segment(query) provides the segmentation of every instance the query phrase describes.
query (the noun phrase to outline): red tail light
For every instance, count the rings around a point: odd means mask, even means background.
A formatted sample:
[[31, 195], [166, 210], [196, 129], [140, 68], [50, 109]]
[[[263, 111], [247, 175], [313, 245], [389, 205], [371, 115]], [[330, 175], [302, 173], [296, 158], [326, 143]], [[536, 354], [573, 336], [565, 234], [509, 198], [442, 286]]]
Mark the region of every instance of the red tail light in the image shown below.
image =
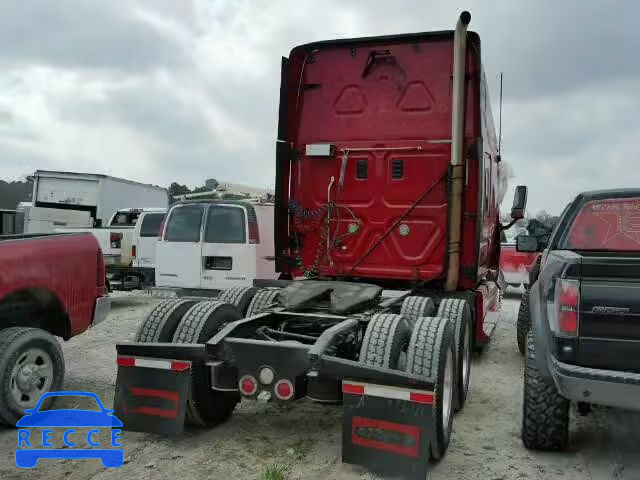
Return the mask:
[[163, 233], [165, 224], [165, 220], [164, 218], [161, 222], [158, 233], [158, 240], [161, 240], [162, 238]]
[[281, 400], [288, 400], [292, 398], [294, 394], [294, 390], [293, 386], [291, 382], [287, 380], [281, 380], [276, 383], [275, 390], [276, 396]]
[[111, 248], [121, 248], [121, 245], [122, 233], [111, 232], [110, 234], [110, 238]]
[[137, 250], [136, 245], [132, 245], [131, 250], [131, 254], [132, 258], [136, 258]]
[[556, 311], [557, 325], [559, 332], [565, 335], [576, 336], [578, 332], [579, 320], [580, 284], [578, 280], [568, 279], [557, 279], [555, 295], [556, 301]]
[[247, 396], [251, 396], [255, 394], [257, 390], [257, 383], [256, 379], [248, 375], [241, 378], [239, 382], [239, 388], [242, 394]]
[[259, 230], [257, 222], [249, 222], [248, 227], [249, 225], [249, 244], [259, 244], [260, 242]]

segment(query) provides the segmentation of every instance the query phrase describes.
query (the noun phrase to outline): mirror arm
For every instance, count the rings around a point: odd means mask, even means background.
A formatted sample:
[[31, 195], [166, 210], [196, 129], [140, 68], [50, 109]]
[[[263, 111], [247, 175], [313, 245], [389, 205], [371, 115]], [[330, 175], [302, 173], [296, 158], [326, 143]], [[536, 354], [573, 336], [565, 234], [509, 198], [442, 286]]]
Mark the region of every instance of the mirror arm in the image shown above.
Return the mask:
[[500, 230], [506, 230], [512, 227], [519, 219], [513, 219], [511, 222], [506, 225], [500, 224]]

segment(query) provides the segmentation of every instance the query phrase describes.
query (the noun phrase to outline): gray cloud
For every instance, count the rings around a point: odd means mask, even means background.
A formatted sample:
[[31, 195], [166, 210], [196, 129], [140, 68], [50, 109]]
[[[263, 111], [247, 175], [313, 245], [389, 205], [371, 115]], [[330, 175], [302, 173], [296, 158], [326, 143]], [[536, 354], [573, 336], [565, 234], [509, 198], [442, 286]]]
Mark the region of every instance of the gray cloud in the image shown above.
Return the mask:
[[[273, 2], [193, 0], [64, 0], [49, 2], [0, 0], [0, 61], [5, 73], [0, 79], [0, 162], [2, 176], [18, 175], [35, 168], [86, 169], [163, 185], [174, 180], [196, 186], [208, 177], [263, 186], [273, 184], [280, 59], [295, 45], [323, 39], [432, 30], [451, 29], [459, 12], [468, 6], [461, 2], [388, 1], [384, 0]], [[592, 0], [522, 2], [486, 0], [472, 8], [472, 27], [482, 38], [484, 63], [496, 108], [498, 71], [505, 71], [503, 154], [515, 171], [514, 183], [529, 184], [531, 209], [559, 210], [578, 190], [611, 186], [630, 186], [629, 168], [638, 168], [640, 155], [635, 138], [640, 130], [639, 104], [640, 62], [633, 61], [640, 37], [633, 23], [640, 10], [636, 2], [612, 3]]]
[[136, 3], [119, 0], [110, 1], [92, 0], [62, 0], [48, 1], [28, 0], [20, 1], [2, 0], [0, 4], [0, 60], [4, 63], [17, 63], [26, 65], [34, 63], [81, 69], [90, 68], [104, 68], [134, 70], [180, 64], [184, 59], [174, 42], [162, 35], [132, 15], [132, 6]]

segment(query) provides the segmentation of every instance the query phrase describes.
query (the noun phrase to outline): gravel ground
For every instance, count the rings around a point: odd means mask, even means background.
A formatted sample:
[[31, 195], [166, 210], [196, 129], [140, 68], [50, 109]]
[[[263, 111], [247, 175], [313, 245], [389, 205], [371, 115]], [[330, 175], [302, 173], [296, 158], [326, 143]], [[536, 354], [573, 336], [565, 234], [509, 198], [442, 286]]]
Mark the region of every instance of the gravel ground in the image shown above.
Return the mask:
[[[340, 464], [340, 407], [318, 405], [305, 400], [288, 406], [242, 403], [228, 422], [212, 431], [189, 430], [178, 439], [168, 439], [146, 434], [123, 432], [122, 442], [125, 453], [125, 466], [116, 470], [107, 470], [96, 460], [71, 461], [42, 460], [34, 470], [18, 470], [14, 463], [14, 454], [17, 438], [16, 430], [0, 430], [0, 478], [70, 479], [134, 478], [138, 480], [150, 479], [203, 478], [240, 480], [258, 478], [267, 466], [275, 464], [282, 466], [286, 479], [369, 479], [374, 477], [360, 469]], [[519, 295], [515, 294], [505, 299], [504, 314], [488, 350], [474, 359], [469, 397], [465, 409], [455, 417], [452, 440], [447, 455], [433, 470], [433, 479], [502, 479], [593, 479], [640, 480], [640, 414], [599, 409], [587, 417], [573, 416], [571, 450], [562, 454], [543, 454], [525, 451], [519, 438], [523, 361], [516, 348], [514, 324]], [[63, 345], [67, 368], [65, 389], [95, 391], [107, 407], [112, 406], [115, 377], [115, 342], [132, 340], [141, 320], [156, 300], [133, 294], [121, 294], [114, 298], [113, 311], [104, 323]]]

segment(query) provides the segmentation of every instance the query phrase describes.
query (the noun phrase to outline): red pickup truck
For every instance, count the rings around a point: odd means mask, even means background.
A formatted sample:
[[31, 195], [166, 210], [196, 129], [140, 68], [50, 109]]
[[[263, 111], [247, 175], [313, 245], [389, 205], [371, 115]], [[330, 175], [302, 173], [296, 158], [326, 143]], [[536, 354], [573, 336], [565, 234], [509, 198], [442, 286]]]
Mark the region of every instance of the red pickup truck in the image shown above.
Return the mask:
[[510, 286], [518, 288], [523, 284], [526, 288], [529, 283], [529, 271], [532, 265], [535, 261], [537, 257], [536, 253], [517, 252], [515, 240], [513, 243], [509, 242], [501, 244], [500, 259], [500, 269], [503, 274], [505, 280]]
[[28, 408], [33, 408], [43, 393], [62, 389], [65, 367], [61, 348], [55, 336], [67, 340], [105, 319], [110, 309], [110, 300], [107, 295], [103, 257], [97, 241], [90, 233], [80, 234], [17, 235], [0, 237], [0, 424], [14, 426]]

